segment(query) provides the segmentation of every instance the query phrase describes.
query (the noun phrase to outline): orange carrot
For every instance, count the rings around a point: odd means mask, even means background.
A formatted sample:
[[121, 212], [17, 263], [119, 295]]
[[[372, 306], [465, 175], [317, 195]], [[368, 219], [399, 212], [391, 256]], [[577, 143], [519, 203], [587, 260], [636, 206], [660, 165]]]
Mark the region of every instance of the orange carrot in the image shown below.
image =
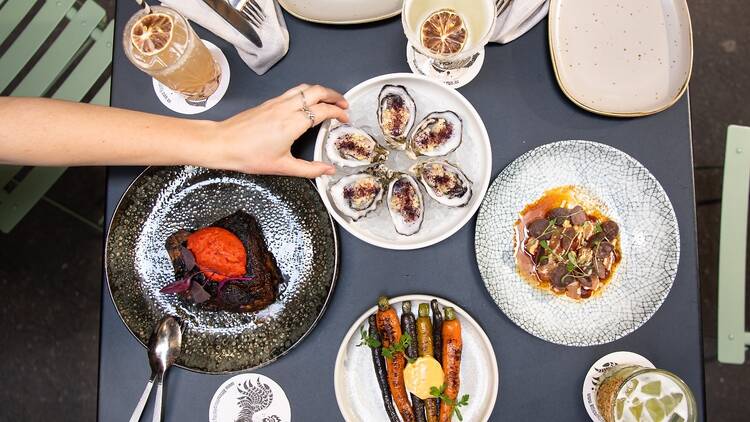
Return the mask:
[[[406, 364], [406, 360], [403, 352], [399, 351], [391, 357], [386, 357], [386, 366], [388, 377], [388, 382], [393, 400], [402, 417], [405, 422], [415, 422], [415, 416], [411, 405], [408, 398], [408, 394], [404, 384], [403, 371]], [[378, 301], [378, 311], [376, 317], [376, 325], [381, 337], [381, 341], [383, 348], [387, 348], [399, 342], [402, 334], [400, 325], [400, 321], [396, 312], [389, 303], [387, 297], [381, 296]]]
[[447, 306], [444, 310], [445, 318], [442, 327], [443, 346], [442, 351], [442, 365], [445, 383], [444, 396], [451, 400], [441, 400], [440, 407], [440, 422], [450, 422], [452, 419], [453, 409], [459, 392], [460, 384], [460, 368], [462, 349], [461, 327], [459, 322], [456, 318], [454, 309]]

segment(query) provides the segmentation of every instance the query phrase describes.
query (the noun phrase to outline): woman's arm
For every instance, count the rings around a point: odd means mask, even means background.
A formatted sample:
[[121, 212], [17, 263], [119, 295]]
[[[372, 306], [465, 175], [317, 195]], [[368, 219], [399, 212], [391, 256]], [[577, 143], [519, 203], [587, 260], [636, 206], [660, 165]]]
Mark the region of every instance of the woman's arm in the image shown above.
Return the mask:
[[[262, 174], [277, 174], [312, 177], [325, 173], [331, 174], [336, 170], [327, 164], [296, 159], [291, 155], [290, 148], [294, 141], [310, 127], [329, 118], [348, 121], [345, 109], [348, 105], [341, 95], [325, 87], [302, 85], [256, 107], [220, 122], [174, 118], [121, 109], [47, 99], [0, 97], [0, 163], [47, 166], [106, 165], [171, 165], [188, 164]], [[302, 110], [302, 92], [316, 120], [311, 122]]]

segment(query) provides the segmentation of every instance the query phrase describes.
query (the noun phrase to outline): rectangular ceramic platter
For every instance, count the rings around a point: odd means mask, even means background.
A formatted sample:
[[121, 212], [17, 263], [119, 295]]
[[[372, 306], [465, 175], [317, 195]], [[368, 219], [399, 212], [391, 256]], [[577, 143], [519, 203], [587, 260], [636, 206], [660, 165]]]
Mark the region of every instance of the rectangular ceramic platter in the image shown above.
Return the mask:
[[368, 0], [279, 0], [279, 4], [290, 13], [298, 18], [309, 21], [327, 24], [351, 24], [375, 21], [385, 19], [399, 14], [402, 7], [402, 0], [380, 0], [376, 1]]
[[552, 0], [549, 15], [549, 41], [553, 65], [559, 85], [565, 94], [580, 107], [596, 113], [615, 116], [636, 116], [656, 113], [669, 107], [677, 101], [685, 91], [691, 73], [693, 53], [690, 17], [685, 0]]

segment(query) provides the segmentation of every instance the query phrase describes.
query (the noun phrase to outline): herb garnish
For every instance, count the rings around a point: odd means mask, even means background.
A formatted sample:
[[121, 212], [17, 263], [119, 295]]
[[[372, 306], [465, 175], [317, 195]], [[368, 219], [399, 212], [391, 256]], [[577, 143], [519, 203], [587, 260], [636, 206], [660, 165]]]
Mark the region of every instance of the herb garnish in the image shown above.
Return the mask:
[[[401, 337], [398, 342], [395, 343], [388, 347], [383, 347], [382, 351], [382, 355], [387, 358], [393, 358], [398, 353], [404, 353], [406, 349], [411, 343], [411, 335], [404, 333]], [[407, 357], [408, 363], [412, 363], [417, 359], [412, 359]]]
[[377, 339], [370, 336], [367, 332], [363, 326], [360, 331], [361, 338], [360, 343], [355, 346], [357, 347], [366, 346], [372, 348], [377, 348], [381, 346], [381, 342]]
[[469, 394], [464, 394], [457, 402], [449, 398], [445, 393], [446, 384], [442, 384], [439, 388], [434, 386], [430, 388], [430, 395], [434, 397], [438, 398], [442, 401], [453, 407], [452, 409], [452, 413], [455, 413], [459, 421], [463, 421], [463, 417], [459, 409], [460, 407], [464, 407], [468, 405], [470, 396]]

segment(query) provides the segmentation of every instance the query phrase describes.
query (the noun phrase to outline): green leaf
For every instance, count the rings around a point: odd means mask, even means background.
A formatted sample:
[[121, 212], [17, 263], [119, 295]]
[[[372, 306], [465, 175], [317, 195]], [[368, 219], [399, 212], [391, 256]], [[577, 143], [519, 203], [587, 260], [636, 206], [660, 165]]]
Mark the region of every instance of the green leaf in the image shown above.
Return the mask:
[[381, 346], [381, 342], [372, 337], [371, 338], [363, 326], [360, 331], [360, 335], [361, 339], [359, 344], [355, 345], [358, 347], [365, 346], [372, 348], [377, 348]]
[[401, 337], [400, 342], [404, 347], [404, 348], [409, 346], [411, 343], [411, 336], [408, 334], [404, 333]]
[[463, 417], [461, 413], [458, 408], [459, 407], [454, 407], [453, 410], [455, 413], [459, 421], [463, 421]]
[[601, 223], [596, 223], [595, 228], [593, 234], [596, 234], [602, 232], [602, 230]]
[[570, 262], [567, 262], [566, 265], [566, 269], [568, 273], [572, 272], [575, 268], [575, 264]]
[[465, 394], [461, 399], [459, 402], [458, 406], [464, 406], [468, 405], [470, 396], [468, 395], [470, 394]]
[[539, 243], [539, 244], [545, 251], [546, 252], [550, 252], [550, 248], [547, 240], [541, 240]]

